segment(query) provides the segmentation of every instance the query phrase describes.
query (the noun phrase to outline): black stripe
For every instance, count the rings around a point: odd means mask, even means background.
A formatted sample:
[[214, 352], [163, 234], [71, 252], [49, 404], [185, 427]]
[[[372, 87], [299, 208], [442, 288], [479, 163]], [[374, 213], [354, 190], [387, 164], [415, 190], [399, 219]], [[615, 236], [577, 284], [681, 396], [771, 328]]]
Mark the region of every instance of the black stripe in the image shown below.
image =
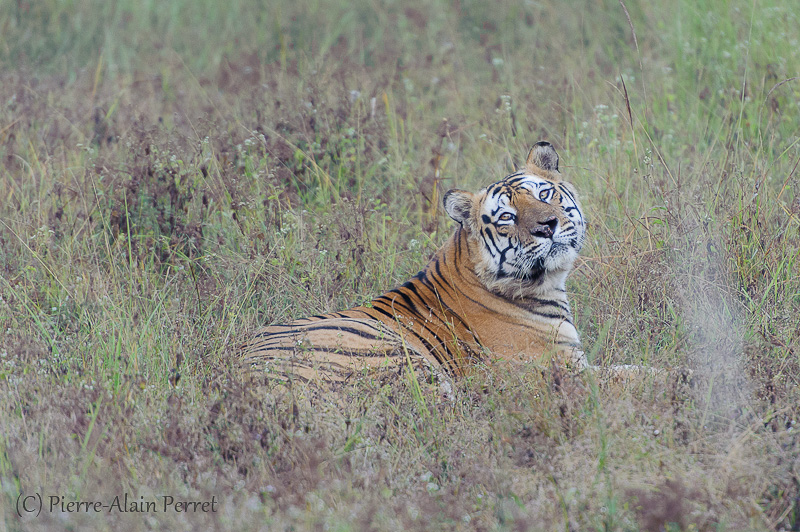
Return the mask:
[[374, 317], [363, 311], [356, 311], [369, 317], [370, 320], [377, 322], [377, 326], [359, 319], [348, 316], [344, 317], [340, 319], [345, 319], [362, 326], [368, 327], [373, 330], [380, 334], [393, 334], [396, 332], [391, 329], [385, 329], [380, 326], [386, 327], [384, 323]]
[[258, 335], [253, 338], [255, 339], [262, 339], [266, 341], [271, 338], [281, 338], [287, 336], [296, 336], [300, 335], [302, 330], [297, 328], [292, 328], [286, 331], [276, 332], [265, 332]]
[[372, 301], [373, 305], [372, 309], [381, 314], [389, 318], [395, 322], [397, 322], [398, 318], [393, 312], [389, 312], [375, 305], [375, 304], [379, 302], [385, 305], [391, 310], [393, 310], [391, 306], [386, 303], [382, 301], [378, 301], [378, 299]]
[[[443, 302], [436, 292], [434, 287], [425, 286], [436, 294], [437, 300], [445, 314], [449, 312], [456, 320], [457, 322], [452, 325], [454, 328], [459, 325], [463, 326], [468, 331], [475, 337], [470, 328], [466, 325], [466, 321], [462, 317]], [[417, 288], [413, 283], [409, 282], [403, 285], [410, 290], [419, 298], [424, 301], [417, 290]], [[420, 324], [442, 343], [449, 352], [450, 351], [446, 343], [441, 341], [437, 334], [435, 333], [428, 327], [423, 324]], [[443, 326], [448, 327], [447, 322], [441, 319], [437, 313], [431, 313], [431, 318], [435, 317], [438, 321], [442, 322]]]
[[462, 252], [461, 247], [461, 243], [463, 227], [459, 227], [456, 232], [455, 240], [456, 248], [455, 257], [457, 262], [461, 260], [461, 254]]
[[[441, 365], [442, 362], [437, 355], [433, 347], [426, 339], [415, 333], [415, 334], [420, 340], [423, 345]], [[399, 321], [396, 316], [378, 307], [373, 307], [379, 312], [392, 319], [396, 322]], [[400, 324], [404, 329], [408, 330], [408, 328], [400, 322]]]
[[[377, 318], [368, 312], [371, 310], [371, 308], [363, 307], [363, 309], [359, 308], [349, 309], [339, 312], [344, 319], [348, 319], [358, 321], [363, 323], [364, 322], [360, 319], [349, 314], [354, 313], [360, 315], [365, 316], [367, 319], [381, 323], [383, 323], [376, 319]], [[371, 326], [376, 330], [380, 331], [381, 329], [375, 326]]]
[[520, 182], [524, 181], [526, 173], [520, 173], [518, 174], [514, 174], [504, 179], [504, 182], [509, 186], [516, 187]]
[[[426, 325], [425, 321], [425, 317], [421, 316], [417, 311], [416, 316], [417, 325], [430, 334], [438, 344], [443, 346], [445, 350], [450, 355], [449, 350], [445, 341], [443, 341], [439, 335]], [[434, 349], [426, 340], [426, 339], [414, 330], [406, 326], [405, 328], [419, 338], [424, 343], [434, 357], [441, 362]], [[402, 294], [407, 299], [410, 301], [409, 297]]]
[[[350, 330], [347, 326], [320, 325], [329, 319], [323, 319], [306, 324], [299, 324], [285, 331], [270, 333], [263, 333], [255, 338], [264, 338], [265, 341], [271, 339], [279, 339], [289, 337], [304, 335], [306, 331], [315, 330], [335, 329], [342, 330]], [[385, 334], [387, 332], [373, 325], [357, 319], [349, 317], [341, 318], [329, 318], [332, 320], [346, 320], [361, 326], [367, 327], [379, 333]]]
[[[452, 373], [454, 369], [451, 364], [448, 364], [448, 359], [441, 357], [437, 349], [433, 347], [428, 340], [423, 337], [413, 329], [406, 327], [407, 331], [417, 337], [420, 341], [439, 364], [448, 370], [447, 365]], [[419, 324], [433, 336], [440, 345], [444, 345], [439, 337], [424, 325]], [[444, 348], [447, 355], [451, 355], [445, 344]]]
[[305, 331], [335, 331], [352, 334], [367, 339], [378, 339], [373, 334], [350, 327], [347, 327], [339, 325], [326, 325], [325, 320], [319, 325], [312, 325], [302, 329]]
[[380, 303], [392, 311], [391, 317], [396, 321], [398, 318], [395, 309], [404, 310], [411, 318], [416, 314], [415, 311], [407, 306], [401, 301], [396, 298], [389, 298], [387, 294], [385, 294], [378, 297], [372, 302], [373, 308], [377, 308], [376, 304]]
[[505, 187], [503, 185], [499, 184], [495, 184], [489, 191], [488, 196], [494, 198], [505, 191]]
[[420, 301], [424, 306], [427, 306], [423, 297], [419, 293], [416, 284], [413, 280], [409, 280], [401, 286], [412, 292]]
[[[321, 352], [339, 354], [346, 356], [350, 355], [361, 357], [382, 357], [393, 358], [402, 356], [399, 350], [400, 346], [394, 346], [391, 352], [376, 352], [374, 349], [368, 348], [347, 347], [311, 346], [300, 351], [302, 353], [312, 354], [315, 352]], [[272, 346], [262, 348], [252, 354], [255, 355], [263, 352], [278, 351], [291, 351], [295, 350], [291, 346], [287, 347], [283, 346]], [[293, 360], [280, 357], [276, 357], [272, 360], [291, 362]], [[398, 353], [394, 355], [388, 354], [392, 352]], [[319, 361], [324, 362], [335, 363], [330, 361]]]
[[[423, 282], [433, 291], [437, 298], [441, 301], [441, 295], [439, 292], [439, 287], [447, 295], [452, 296], [451, 286], [445, 277], [441, 273], [439, 261], [437, 259], [434, 270], [431, 274], [431, 278], [426, 277]], [[438, 281], [435, 277], [439, 277]], [[438, 283], [437, 287], [434, 283]]]
[[[495, 243], [494, 238], [488, 230], [481, 230], [481, 235], [487, 248], [493, 247], [498, 253], [502, 253], [498, 245]], [[485, 239], [487, 235], [491, 243], [491, 247], [489, 242]], [[492, 253], [493, 257], [496, 253]], [[489, 250], [491, 254], [491, 249], [489, 249]]]
[[561, 302], [554, 300], [547, 300], [533, 297], [528, 299], [540, 305], [547, 306], [554, 306], [566, 312], [569, 312], [569, 309]]
[[[481, 343], [472, 330], [467, 324], [466, 320], [465, 320], [456, 312], [450, 307], [442, 301], [439, 301], [444, 309], [445, 314], [450, 313], [470, 334], [475, 342], [478, 346], [482, 347]], [[454, 322], [453, 327], [457, 326]]]
[[[394, 289], [389, 291], [386, 295], [394, 293], [400, 296], [403, 300], [406, 305], [412, 312], [414, 314], [421, 317], [417, 304], [413, 302], [411, 298], [404, 292], [400, 289]], [[405, 285], [402, 286], [405, 287]]]
[[572, 200], [573, 204], [577, 204], [576, 200], [572, 194], [563, 184], [559, 184], [557, 188], [571, 200]]
[[531, 313], [545, 318], [552, 319], [560, 321], [564, 321], [572, 325], [572, 322], [568, 316], [558, 315], [560, 314], [554, 314], [536, 311], [534, 310], [530, 310]]
[[[385, 315], [393, 319], [397, 322], [407, 331], [414, 334], [420, 341], [423, 345], [440, 364], [445, 365], [445, 360], [440, 357], [436, 349], [430, 344], [428, 340], [421, 336], [421, 335], [405, 324], [395, 316], [378, 307], [372, 307]], [[443, 346], [448, 355], [452, 357], [452, 353], [450, 353], [446, 343], [432, 330], [424, 324], [424, 318], [421, 318], [417, 313], [417, 325], [429, 333], [435, 340], [438, 344]], [[383, 301], [379, 302], [388, 306], [388, 304]], [[409, 316], [409, 318], [413, 318], [413, 316]]]

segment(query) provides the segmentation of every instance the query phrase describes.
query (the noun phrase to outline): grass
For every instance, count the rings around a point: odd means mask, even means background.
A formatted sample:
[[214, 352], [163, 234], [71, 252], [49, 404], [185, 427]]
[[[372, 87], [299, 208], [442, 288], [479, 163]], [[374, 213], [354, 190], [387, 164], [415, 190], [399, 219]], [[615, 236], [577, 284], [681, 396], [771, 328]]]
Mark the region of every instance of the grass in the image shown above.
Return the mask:
[[[787, 0], [767, 2], [673, 0], [657, 5], [580, 1], [567, 8], [540, 3], [323, 1], [262, 3], [255, 0], [150, 2], [16, 1], [0, 9], [0, 363], [0, 514], [10, 530], [237, 528], [243, 530], [797, 530], [800, 526], [800, 447], [797, 435], [800, 337], [800, 175], [800, 55], [795, 4]], [[453, 228], [438, 204], [449, 187], [476, 189], [508, 173], [511, 159], [520, 162], [533, 142], [546, 139], [558, 147], [563, 173], [578, 187], [591, 225], [588, 242], [568, 287], [583, 343], [601, 364], [636, 363], [694, 370], [695, 385], [686, 391], [650, 384], [619, 394], [534, 365], [518, 373], [491, 368], [455, 385], [455, 401], [445, 400], [417, 374], [393, 382], [363, 382], [337, 395], [289, 396], [242, 379], [236, 369], [236, 346], [257, 326], [359, 304], [414, 275]], [[62, 513], [16, 516], [18, 497], [36, 493], [109, 504], [126, 493], [135, 500], [218, 500], [218, 512]]]

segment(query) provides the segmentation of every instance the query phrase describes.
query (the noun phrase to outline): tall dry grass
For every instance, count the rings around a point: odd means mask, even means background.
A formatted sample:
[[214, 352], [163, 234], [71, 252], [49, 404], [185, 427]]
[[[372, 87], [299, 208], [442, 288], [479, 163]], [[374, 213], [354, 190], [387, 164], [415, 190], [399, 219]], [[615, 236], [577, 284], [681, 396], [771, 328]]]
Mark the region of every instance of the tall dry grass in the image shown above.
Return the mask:
[[[585, 1], [567, 6], [508, 2], [258, 2], [254, 0], [152, 3], [44, 0], [0, 6], [0, 398], [0, 513], [9, 530], [91, 529], [580, 530], [797, 530], [800, 525], [797, 421], [800, 284], [798, 272], [799, 48], [792, 2], [759, 3], [676, 0], [657, 5]], [[361, 383], [336, 398], [317, 393], [293, 398], [240, 380], [234, 346], [258, 325], [356, 305], [415, 274], [452, 229], [438, 203], [451, 187], [476, 189], [503, 176], [532, 143], [545, 138], [558, 147], [565, 176], [580, 190], [591, 226], [588, 242], [568, 287], [585, 347], [602, 364], [635, 363], [694, 370], [694, 385], [681, 390], [649, 384], [620, 394], [535, 366], [515, 375], [484, 371], [456, 385], [454, 403], [405, 381]], [[164, 498], [219, 502], [217, 512], [46, 512], [17, 516], [19, 496], [37, 494], [110, 504], [116, 495], [163, 504]]]

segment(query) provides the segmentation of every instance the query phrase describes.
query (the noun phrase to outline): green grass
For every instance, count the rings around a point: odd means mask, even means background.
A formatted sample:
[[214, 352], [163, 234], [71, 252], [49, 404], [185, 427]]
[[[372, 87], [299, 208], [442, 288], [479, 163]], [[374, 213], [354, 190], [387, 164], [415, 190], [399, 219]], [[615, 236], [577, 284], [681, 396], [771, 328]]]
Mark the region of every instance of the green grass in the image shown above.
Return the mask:
[[[511, 2], [262, 2], [254, 0], [149, 2], [14, 1], [0, 7], [0, 463], [0, 513], [8, 529], [174, 529], [191, 528], [379, 530], [791, 530], [800, 526], [797, 428], [800, 360], [800, 79], [799, 16], [793, 2], [673, 1], [648, 5], [608, 0], [555, 5]], [[358, 305], [415, 274], [453, 229], [439, 205], [449, 187], [477, 189], [505, 175], [535, 141], [547, 139], [560, 151], [562, 172], [578, 189], [591, 224], [589, 238], [568, 287], [584, 345], [602, 364], [635, 363], [694, 370], [695, 386], [683, 391], [650, 383], [620, 394], [534, 366], [518, 373], [492, 368], [455, 384], [455, 402], [442, 398], [420, 373], [394, 382], [365, 382], [336, 395], [289, 395], [247, 381], [237, 372], [236, 347], [256, 326]], [[16, 516], [17, 497], [33, 493], [109, 503], [117, 496], [220, 501], [217, 512]]]

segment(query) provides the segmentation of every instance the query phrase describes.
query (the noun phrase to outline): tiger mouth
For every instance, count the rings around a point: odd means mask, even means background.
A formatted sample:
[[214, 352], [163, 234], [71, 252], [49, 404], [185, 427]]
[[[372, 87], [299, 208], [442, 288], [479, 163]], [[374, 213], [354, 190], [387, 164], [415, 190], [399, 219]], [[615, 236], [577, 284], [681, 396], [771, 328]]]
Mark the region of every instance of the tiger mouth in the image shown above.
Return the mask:
[[545, 268], [531, 268], [526, 270], [517, 270], [509, 274], [501, 270], [497, 272], [496, 277], [498, 279], [513, 279], [523, 281], [534, 281], [540, 278], [545, 271]]
[[[536, 280], [549, 270], [556, 270], [560, 268], [562, 264], [553, 265], [551, 261], [560, 259], [570, 251], [574, 247], [568, 242], [551, 242], [549, 250], [539, 257], [533, 258], [529, 256], [524, 258], [513, 265], [514, 270], [512, 273], [498, 272], [498, 278], [511, 277], [522, 280]], [[551, 262], [550, 268], [546, 263]]]
[[532, 269], [526, 272], [521, 272], [521, 274], [514, 277], [518, 279], [524, 281], [534, 281], [539, 279], [544, 274], [546, 270], [544, 268], [538, 269]]

